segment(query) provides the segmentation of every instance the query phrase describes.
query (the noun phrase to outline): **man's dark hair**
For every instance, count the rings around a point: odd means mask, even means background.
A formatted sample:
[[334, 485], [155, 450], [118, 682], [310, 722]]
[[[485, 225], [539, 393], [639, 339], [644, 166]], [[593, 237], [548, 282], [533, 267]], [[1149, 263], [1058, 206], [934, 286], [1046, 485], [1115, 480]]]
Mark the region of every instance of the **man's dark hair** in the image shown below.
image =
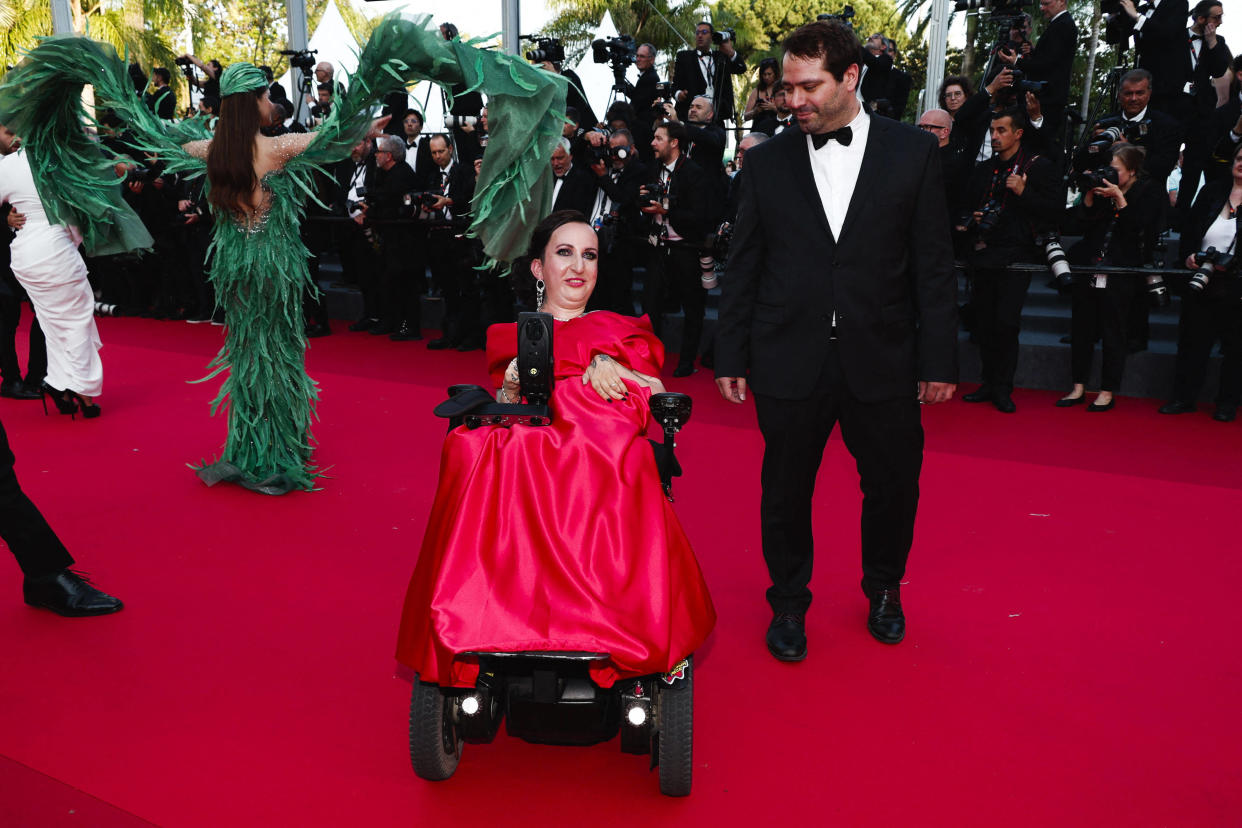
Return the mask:
[[152, 76], [159, 78], [165, 86], [171, 82], [171, 73], [167, 68], [161, 67], [155, 67], [152, 71]]
[[713, 23], [709, 20], [699, 20], [695, 25], [695, 31], [700, 26], [704, 25], [708, 26], [710, 30], [714, 33], [715, 31]]
[[402, 121], [411, 115], [414, 115], [418, 120], [421, 125], [425, 125], [425, 118], [420, 110], [413, 108], [409, 108], [402, 117]]
[[1002, 118], [1010, 118], [1014, 130], [1021, 130], [1025, 132], [1029, 128], [1029, 123], [1026, 115], [1023, 110], [1014, 107], [997, 110], [992, 114], [991, 118], [992, 122]]
[[821, 59], [826, 70], [839, 82], [843, 79], [846, 70], [851, 64], [863, 65], [862, 46], [852, 29], [837, 21], [817, 21], [802, 25], [784, 40], [782, 47], [783, 54], [806, 60], [817, 58]]
[[213, 114], [219, 114], [220, 106], [220, 100], [218, 97], [205, 95], [201, 100], [202, 105]]
[[330, 94], [334, 94], [334, 88], [332, 82], [325, 82], [317, 84], [317, 91], [325, 91]]
[[263, 73], [269, 84], [273, 82], [274, 74], [270, 66], [264, 65], [259, 65], [257, 68]]
[[668, 121], [658, 125], [655, 129], [664, 129], [669, 140], [676, 140], [678, 145], [679, 153], [684, 154], [687, 148], [688, 142], [688, 134], [686, 128], [683, 123], [676, 121]]
[[428, 146], [430, 147], [432, 141], [439, 140], [443, 142], [445, 146], [451, 149], [452, 145], [447, 135], [443, 133], [435, 133], [428, 137]]
[[567, 120], [572, 121], [576, 126], [581, 126], [581, 117], [577, 108], [572, 106], [567, 106], [565, 112], [565, 116]]
[[1201, 0], [1193, 8], [1191, 12], [1191, 18], [1196, 19], [1203, 17], [1208, 17], [1212, 8], [1223, 5], [1221, 0]]
[[634, 144], [634, 139], [632, 134], [629, 129], [623, 128], [614, 131], [610, 137], [624, 137], [627, 141], [628, 145], [632, 147]]
[[614, 102], [605, 115], [605, 123], [608, 124], [615, 120], [620, 120], [629, 125], [635, 122], [636, 116], [632, 105], [625, 101], [619, 100]]

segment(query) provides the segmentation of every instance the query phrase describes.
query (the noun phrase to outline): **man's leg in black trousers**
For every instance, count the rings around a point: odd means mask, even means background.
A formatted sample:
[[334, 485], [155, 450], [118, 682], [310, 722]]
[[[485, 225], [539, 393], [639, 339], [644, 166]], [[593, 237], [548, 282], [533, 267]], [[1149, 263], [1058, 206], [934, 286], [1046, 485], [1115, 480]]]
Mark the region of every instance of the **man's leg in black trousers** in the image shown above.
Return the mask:
[[1021, 314], [1031, 279], [1030, 273], [1014, 273], [1006, 272], [997, 279], [997, 288], [994, 339], [994, 351], [996, 355], [994, 389], [999, 394], [1008, 394], [1012, 392], [1018, 361]]
[[64, 570], [73, 564], [74, 560], [36, 507], [20, 488], [14, 469], [15, 460], [2, 424], [0, 424], [0, 535], [9, 547], [27, 578], [38, 578]]
[[919, 494], [919, 485], [924, 443], [920, 406], [912, 390], [910, 398], [863, 404], [846, 394], [840, 405], [841, 437], [855, 459], [863, 495], [861, 526], [862, 570], [868, 586], [875, 589], [898, 587], [903, 577], [912, 541]]
[[1218, 392], [1216, 400], [1217, 405], [1238, 406], [1242, 401], [1242, 308], [1236, 299], [1223, 299], [1218, 301], [1213, 309], [1217, 317], [1214, 321], [1213, 327], [1220, 339], [1222, 358]]
[[767, 591], [767, 599], [775, 613], [805, 614], [811, 602], [810, 584], [813, 562], [812, 501], [816, 478], [826, 444], [836, 419], [831, 382], [825, 376], [808, 399], [793, 401], [755, 394], [756, 414], [765, 445], [761, 475], [762, 492], [760, 510], [763, 552], [772, 584]]
[[28, 338], [28, 354], [26, 380], [26, 385], [37, 389], [42, 383], [47, 374], [48, 362], [46, 340], [38, 319], [31, 308], [31, 321]]
[[1188, 292], [1182, 299], [1182, 310], [1179, 322], [1179, 332], [1173, 396], [1173, 401], [1195, 403], [1202, 389], [1214, 339], [1211, 329], [1210, 313], [1204, 301]]
[[10, 291], [6, 285], [0, 287], [0, 382], [10, 383], [23, 381], [18, 359], [15, 342], [17, 329], [20, 318], [21, 302], [19, 297]]
[[662, 336], [664, 328], [663, 319], [665, 288], [668, 266], [667, 260], [668, 248], [662, 245], [650, 248], [644, 281], [642, 298], [643, 312], [648, 316], [657, 337]]
[[981, 379], [984, 386], [992, 386], [995, 381], [995, 348], [996, 306], [998, 295], [997, 279], [1001, 272], [988, 269], [980, 269], [974, 274], [971, 304], [973, 311], [975, 337], [979, 350], [981, 366]]
[[706, 292], [702, 287], [699, 264], [699, 254], [697, 249], [686, 246], [678, 246], [673, 252], [670, 264], [674, 271], [672, 278], [676, 279], [680, 287], [681, 304], [684, 312], [684, 322], [678, 369], [683, 373], [692, 370], [697, 357], [703, 329], [706, 301]]

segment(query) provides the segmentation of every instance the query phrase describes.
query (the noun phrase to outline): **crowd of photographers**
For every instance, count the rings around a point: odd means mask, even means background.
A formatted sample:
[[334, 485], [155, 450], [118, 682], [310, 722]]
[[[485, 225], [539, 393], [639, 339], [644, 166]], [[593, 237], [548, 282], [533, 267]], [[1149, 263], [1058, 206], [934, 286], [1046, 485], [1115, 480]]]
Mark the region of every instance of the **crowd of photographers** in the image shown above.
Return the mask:
[[[1133, 46], [1135, 68], [1109, 76], [1111, 93], [1084, 126], [1071, 106], [1070, 76], [1080, 36], [1063, 0], [1039, 0], [1046, 23], [1036, 39], [1021, 0], [998, 0], [989, 6], [994, 38], [977, 93], [967, 76], [948, 77], [917, 125], [938, 139], [957, 252], [971, 285], [964, 319], [981, 351], [984, 384], [964, 397], [1010, 413], [1023, 306], [1033, 277], [1046, 267], [1072, 302], [1072, 388], [1058, 405], [1084, 403], [1095, 342], [1103, 343], [1101, 391], [1087, 410], [1109, 410], [1122, 381], [1126, 356], [1146, 346], [1149, 307], [1167, 306], [1171, 292], [1182, 295], [1176, 381], [1166, 413], [1193, 411], [1215, 342], [1225, 354], [1215, 418], [1233, 420], [1242, 392], [1242, 291], [1234, 262], [1242, 189], [1242, 81], [1218, 28], [1223, 6], [1210, 0], [1188, 9], [1187, 0], [1107, 0], [1109, 42]], [[608, 109], [597, 119], [554, 38], [538, 38], [526, 59], [571, 81], [567, 124], [552, 159], [555, 209], [576, 209], [589, 216], [601, 235], [601, 272], [592, 307], [649, 314], [659, 334], [669, 313], [684, 311], [679, 377], [694, 372], [698, 353], [710, 365], [711, 345], [702, 341], [706, 295], [725, 256], [744, 151], [796, 124], [785, 102], [777, 59], [762, 60], [745, 105], [735, 104], [733, 78], [751, 71], [734, 46], [733, 32], [698, 23], [692, 48], [677, 52], [666, 80], [656, 70], [656, 47], [623, 36], [593, 43], [593, 59], [612, 68], [615, 84]], [[421, 297], [437, 297], [444, 305], [443, 333], [428, 348], [479, 349], [487, 324], [513, 317], [515, 301], [506, 281], [478, 268], [484, 259], [476, 242], [464, 237], [479, 163], [487, 147], [487, 113], [480, 95], [455, 89], [445, 133], [425, 134], [422, 114], [402, 96], [390, 102], [389, 135], [357, 145], [351, 157], [318, 181], [319, 204], [310, 203], [304, 241], [313, 254], [338, 251], [346, 282], [361, 289], [365, 312], [349, 329], [402, 340], [420, 339]], [[153, 233], [156, 256], [95, 263], [103, 298], [101, 308], [208, 321], [215, 305], [202, 263], [211, 232], [200, 184], [160, 174], [117, 133], [104, 140], [134, 157], [125, 192]], [[859, 97], [876, 115], [902, 118], [912, 87], [892, 40], [878, 33], [864, 39]], [[285, 108], [266, 132], [311, 128], [329, 113], [340, 88], [331, 65], [299, 52], [289, 57], [304, 77], [296, 107], [277, 83], [271, 94]], [[209, 118], [218, 106], [219, 64], [187, 56], [177, 62], [199, 91], [198, 109]], [[135, 83], [160, 118], [178, 112], [168, 70], [155, 69], [150, 81], [135, 70]], [[323, 306], [307, 294], [307, 334], [329, 333]], [[1164, 279], [1159, 270], [1185, 266], [1194, 277]], [[726, 126], [740, 139], [726, 166]], [[635, 272], [642, 270], [643, 287], [635, 308]]]

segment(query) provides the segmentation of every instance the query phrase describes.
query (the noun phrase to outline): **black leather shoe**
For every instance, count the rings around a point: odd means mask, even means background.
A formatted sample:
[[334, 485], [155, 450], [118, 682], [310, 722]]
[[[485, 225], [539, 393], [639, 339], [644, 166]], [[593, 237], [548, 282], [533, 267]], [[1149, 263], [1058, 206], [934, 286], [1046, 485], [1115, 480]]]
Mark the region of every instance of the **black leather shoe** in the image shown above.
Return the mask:
[[807, 644], [804, 615], [791, 613], [775, 613], [766, 635], [766, 643], [771, 654], [780, 661], [795, 662], [805, 660], [807, 653]]
[[1237, 415], [1237, 404], [1222, 403], [1217, 405], [1212, 416], [1214, 420], [1221, 422], [1230, 422], [1235, 420]]
[[78, 573], [65, 569], [48, 578], [26, 579], [23, 586], [24, 601], [29, 605], [48, 609], [65, 617], [83, 617], [110, 614], [122, 609], [124, 604], [120, 600], [97, 589]]
[[1082, 404], [1085, 400], [1085, 394], [1075, 397], [1064, 397], [1059, 399], [1055, 402], [1055, 406], [1064, 408]]
[[862, 588], [870, 603], [867, 625], [869, 631], [876, 640], [888, 644], [897, 644], [903, 640], [905, 632], [905, 618], [900, 599], [900, 586], [870, 589], [864, 579]]
[[1009, 394], [1005, 393], [999, 393], [994, 396], [992, 401], [996, 409], [1002, 413], [1011, 414], [1016, 412], [1016, 405]]
[[457, 340], [447, 337], [440, 337], [440, 338], [430, 341], [427, 346], [429, 350], [445, 350], [457, 347], [458, 343]]
[[693, 364], [685, 365], [681, 365], [679, 364], [673, 373], [673, 376], [677, 378], [681, 378], [689, 376], [697, 372], [697, 370]]
[[421, 332], [417, 329], [411, 328], [407, 321], [403, 321], [398, 328], [397, 331], [390, 335], [390, 340], [395, 341], [416, 341], [422, 339]]
[[993, 398], [993, 392], [990, 386], [985, 384], [980, 386], [973, 392], [963, 395], [962, 399], [966, 402], [971, 403], [978, 403], [991, 402]]
[[1173, 400], [1158, 409], [1158, 414], [1175, 415], [1194, 412], [1197, 410], [1195, 403], [1177, 400]]
[[20, 380], [14, 380], [8, 382], [0, 383], [0, 397], [4, 397], [21, 400], [36, 400], [41, 399], [41, 394], [37, 391], [28, 387]]

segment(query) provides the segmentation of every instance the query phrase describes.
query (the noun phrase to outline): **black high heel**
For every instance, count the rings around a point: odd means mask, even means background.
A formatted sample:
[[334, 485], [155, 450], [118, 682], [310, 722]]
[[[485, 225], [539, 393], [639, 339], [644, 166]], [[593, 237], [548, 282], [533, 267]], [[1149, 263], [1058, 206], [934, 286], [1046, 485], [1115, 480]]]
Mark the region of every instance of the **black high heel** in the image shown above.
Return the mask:
[[73, 416], [78, 410], [77, 400], [69, 397], [73, 392], [59, 390], [54, 388], [45, 381], [41, 384], [40, 391], [41, 397], [46, 417], [48, 413], [46, 400], [50, 397], [58, 410], [60, 414]]

